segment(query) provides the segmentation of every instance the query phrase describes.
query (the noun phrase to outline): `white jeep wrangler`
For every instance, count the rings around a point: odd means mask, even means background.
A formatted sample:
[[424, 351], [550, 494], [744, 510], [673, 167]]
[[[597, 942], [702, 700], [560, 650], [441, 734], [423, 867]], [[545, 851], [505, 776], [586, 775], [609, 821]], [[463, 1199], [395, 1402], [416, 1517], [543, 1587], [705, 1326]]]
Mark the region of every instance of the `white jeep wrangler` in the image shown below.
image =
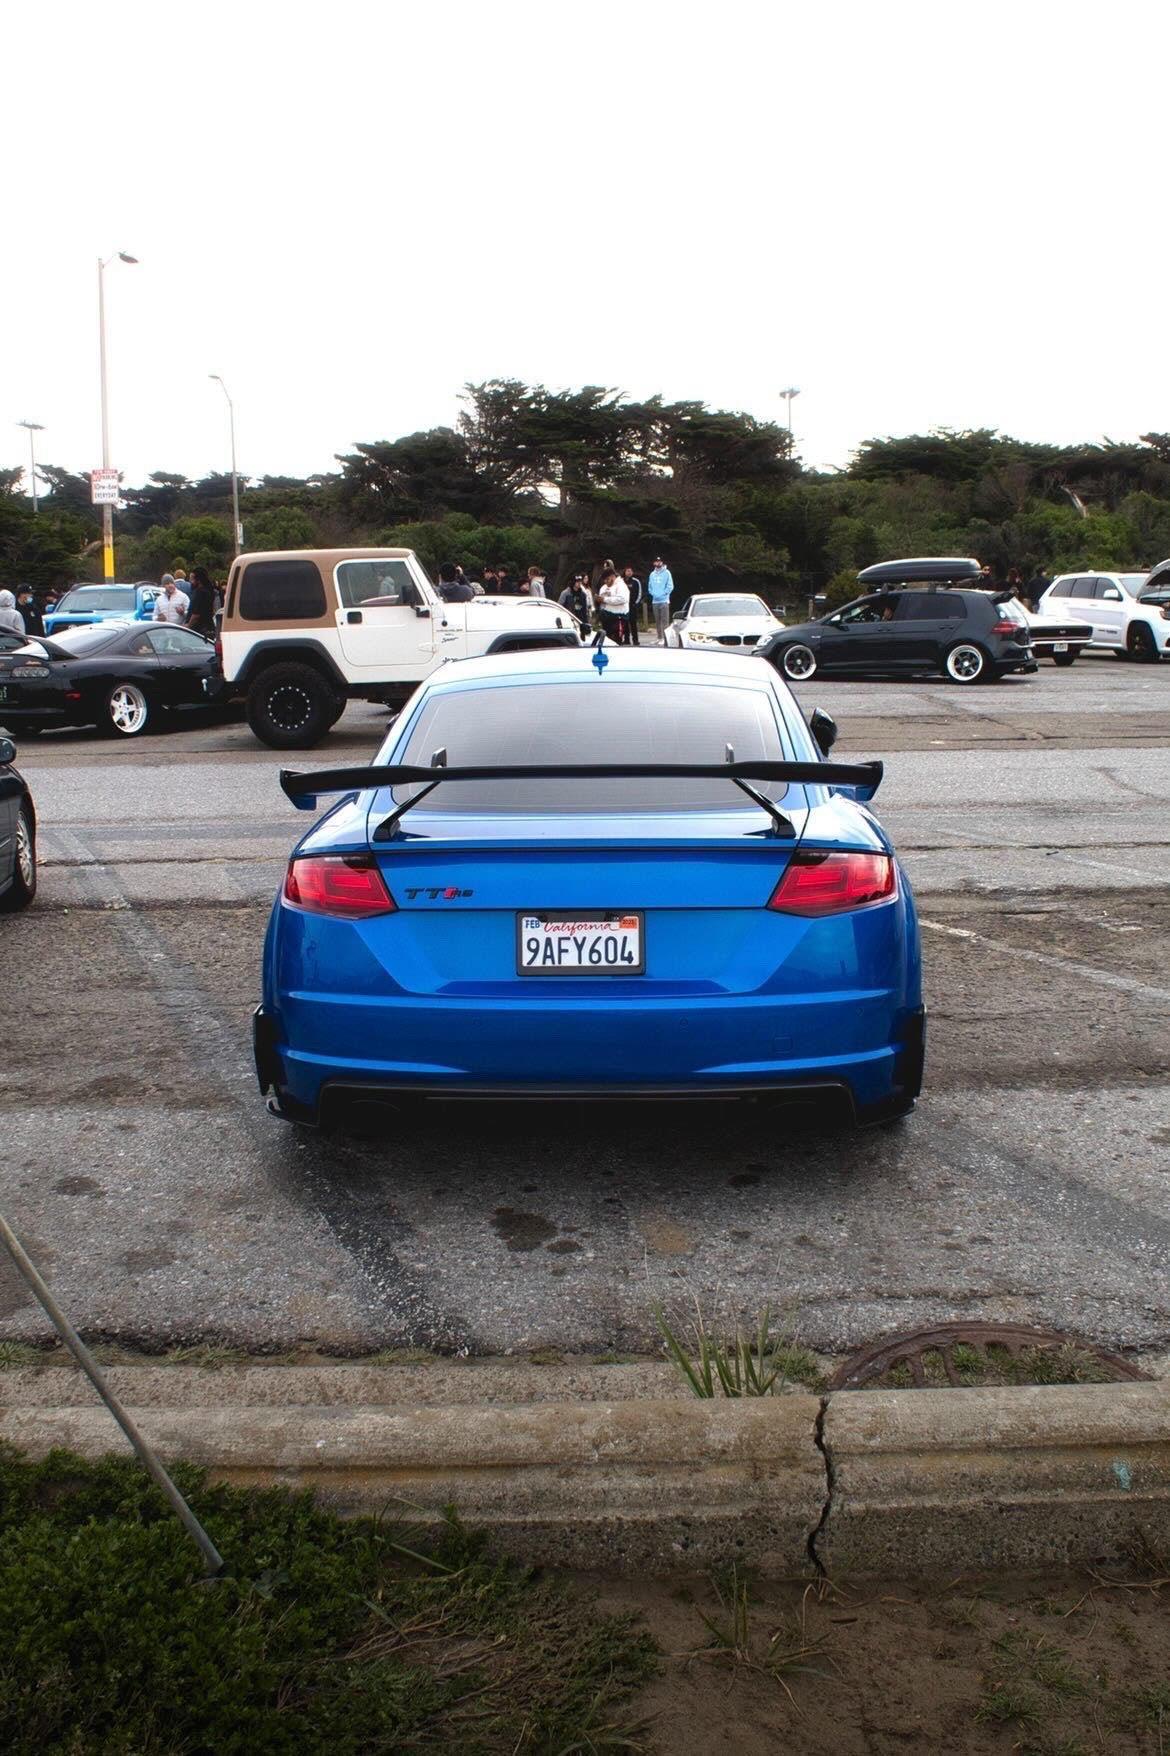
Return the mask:
[[393, 703], [403, 702], [419, 682], [445, 660], [520, 649], [582, 644], [577, 622], [555, 602], [541, 598], [477, 597], [467, 602], [445, 603], [431, 583], [411, 550], [369, 548], [255, 553], [237, 557], [228, 580], [219, 643], [225, 694], [244, 696], [249, 724], [259, 740], [275, 748], [304, 748], [319, 743], [352, 698]]

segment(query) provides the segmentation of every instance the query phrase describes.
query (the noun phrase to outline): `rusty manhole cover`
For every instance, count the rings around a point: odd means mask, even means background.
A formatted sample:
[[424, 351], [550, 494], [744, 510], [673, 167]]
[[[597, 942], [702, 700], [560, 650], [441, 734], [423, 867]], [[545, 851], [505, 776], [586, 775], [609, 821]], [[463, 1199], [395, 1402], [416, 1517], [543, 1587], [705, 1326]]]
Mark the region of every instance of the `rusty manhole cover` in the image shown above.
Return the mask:
[[1145, 1380], [1150, 1376], [1129, 1361], [1081, 1339], [1047, 1329], [1024, 1325], [983, 1322], [958, 1322], [929, 1327], [884, 1338], [861, 1349], [842, 1364], [829, 1381], [828, 1390], [886, 1387], [970, 1386], [996, 1384], [1079, 1383]]

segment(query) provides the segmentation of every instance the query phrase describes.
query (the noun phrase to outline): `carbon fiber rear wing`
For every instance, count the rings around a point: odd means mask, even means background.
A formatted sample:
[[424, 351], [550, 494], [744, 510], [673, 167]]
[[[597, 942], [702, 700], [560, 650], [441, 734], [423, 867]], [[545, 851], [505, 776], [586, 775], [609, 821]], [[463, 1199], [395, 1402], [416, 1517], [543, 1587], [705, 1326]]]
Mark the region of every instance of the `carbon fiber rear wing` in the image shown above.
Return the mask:
[[852, 788], [857, 799], [871, 800], [881, 782], [884, 770], [881, 761], [851, 764], [832, 761], [728, 760], [722, 763], [654, 763], [516, 764], [447, 766], [445, 749], [436, 752], [429, 766], [394, 764], [307, 771], [280, 770], [280, 784], [287, 797], [300, 809], [315, 810], [320, 794], [357, 792], [401, 785], [419, 785], [420, 792], [397, 806], [374, 830], [374, 840], [392, 840], [402, 816], [441, 784], [462, 781], [509, 780], [662, 779], [725, 779], [736, 785], [771, 817], [775, 833], [791, 839], [795, 828], [776, 804], [751, 783], [777, 781]]

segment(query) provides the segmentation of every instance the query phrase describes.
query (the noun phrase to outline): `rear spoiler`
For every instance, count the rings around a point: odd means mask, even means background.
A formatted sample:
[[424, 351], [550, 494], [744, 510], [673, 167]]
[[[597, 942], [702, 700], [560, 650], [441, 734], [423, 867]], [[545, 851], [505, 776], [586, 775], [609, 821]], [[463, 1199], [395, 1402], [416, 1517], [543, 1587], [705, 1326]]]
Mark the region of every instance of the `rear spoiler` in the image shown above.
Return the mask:
[[857, 799], [867, 801], [875, 795], [885, 772], [881, 761], [852, 764], [830, 761], [734, 760], [731, 756], [723, 763], [654, 763], [518, 764], [447, 766], [445, 750], [436, 751], [430, 766], [391, 764], [312, 771], [280, 770], [280, 788], [299, 809], [314, 810], [320, 794], [354, 792], [417, 783], [423, 790], [402, 804], [375, 828], [375, 839], [386, 840], [394, 837], [400, 817], [439, 785], [448, 782], [506, 779], [580, 780], [601, 778], [724, 779], [731, 781], [768, 812], [777, 833], [792, 837], [794, 828], [775, 803], [759, 792], [752, 782], [773, 781], [853, 788]]

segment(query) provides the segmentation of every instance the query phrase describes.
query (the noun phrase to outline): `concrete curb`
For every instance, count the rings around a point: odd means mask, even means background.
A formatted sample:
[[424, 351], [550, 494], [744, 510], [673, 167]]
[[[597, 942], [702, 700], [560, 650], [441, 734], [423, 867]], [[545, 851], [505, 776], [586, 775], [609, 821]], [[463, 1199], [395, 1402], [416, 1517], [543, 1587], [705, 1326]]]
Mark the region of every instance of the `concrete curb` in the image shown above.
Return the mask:
[[[675, 1399], [421, 1404], [410, 1397], [402, 1368], [242, 1368], [228, 1391], [225, 1372], [124, 1366], [111, 1375], [139, 1425], [166, 1458], [186, 1457], [225, 1482], [306, 1487], [343, 1513], [396, 1511], [413, 1520], [435, 1519], [452, 1502], [467, 1521], [488, 1528], [497, 1547], [538, 1563], [664, 1571], [740, 1558], [773, 1575], [822, 1568], [831, 1573], [910, 1573], [1114, 1560], [1139, 1538], [1170, 1548], [1170, 1383], [1016, 1389], [852, 1392], [719, 1402]], [[94, 1457], [124, 1448], [121, 1436], [78, 1378], [54, 1371], [0, 1376], [0, 1437], [37, 1457], [58, 1445]]]

